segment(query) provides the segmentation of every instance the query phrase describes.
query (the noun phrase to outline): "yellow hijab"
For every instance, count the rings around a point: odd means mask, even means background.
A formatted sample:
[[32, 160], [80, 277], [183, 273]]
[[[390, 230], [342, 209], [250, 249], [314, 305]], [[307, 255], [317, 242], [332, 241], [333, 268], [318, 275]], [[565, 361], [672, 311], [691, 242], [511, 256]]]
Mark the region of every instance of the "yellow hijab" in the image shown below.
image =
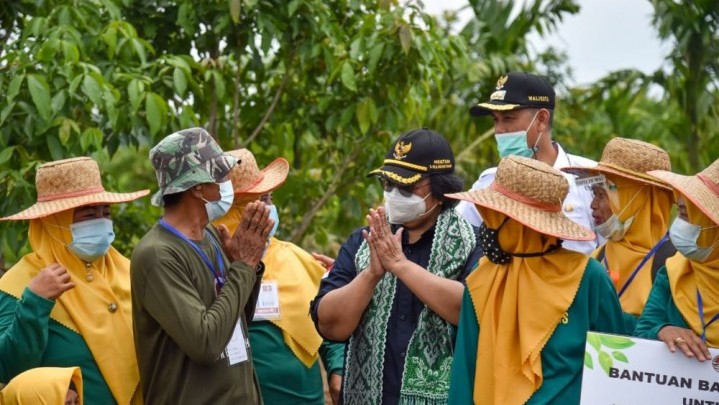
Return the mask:
[[[575, 298], [589, 258], [577, 252], [560, 249], [542, 256], [526, 258], [514, 257], [508, 265], [494, 264], [485, 257], [481, 258], [477, 269], [468, 276], [466, 282], [479, 322], [480, 329], [474, 386], [474, 403], [505, 405], [524, 404], [543, 383], [541, 351]], [[499, 243], [503, 250], [513, 253], [521, 252], [526, 253], [544, 251], [557, 242], [556, 238], [539, 233], [510, 218], [499, 231]], [[481, 215], [489, 227], [496, 229], [505, 219], [505, 215], [478, 206]]]
[[50, 367], [41, 367], [28, 370], [18, 375], [10, 381], [6, 387], [0, 391], [0, 403], [4, 405], [64, 405], [69, 388], [72, 382], [78, 395], [79, 404], [84, 404], [82, 393], [83, 387], [81, 372], [79, 367], [60, 368]]
[[[325, 270], [311, 255], [295, 245], [272, 237], [263, 260], [265, 267], [264, 280], [277, 281], [280, 310], [280, 319], [269, 321], [282, 330], [284, 341], [299, 360], [309, 368], [315, 363], [322, 340], [315, 328], [308, 311], [309, 301], [316, 295], [320, 282]], [[212, 224], [217, 225], [224, 224], [232, 234], [239, 224], [245, 202], [240, 201], [240, 204], [233, 204], [227, 215]]]
[[[697, 288], [701, 291], [705, 322], [709, 321], [715, 314], [719, 313], [719, 248], [715, 248], [705, 262], [698, 262], [690, 260], [679, 253], [666, 260], [666, 267], [673, 299], [675, 304], [685, 320], [697, 335], [702, 335], [702, 327], [699, 317], [697, 298]], [[685, 203], [690, 224], [699, 225], [703, 228], [717, 225], [689, 200], [685, 198]], [[710, 246], [719, 239], [719, 226], [701, 231], [697, 241], [699, 246]], [[706, 332], [707, 346], [719, 348], [719, 321], [709, 326]]]
[[[631, 180], [618, 176], [607, 175], [607, 177], [617, 185], [619, 207], [610, 201], [611, 211], [619, 216], [619, 221], [624, 222], [633, 215], [633, 220], [623, 239], [616, 241], [608, 240], [605, 245], [605, 252], [606, 264], [609, 271], [618, 273], [618, 281], [615, 285], [617, 292], [623, 287], [631, 274], [657, 242], [666, 234], [669, 226], [671, 208], [673, 203], [673, 196], [672, 191]], [[620, 303], [624, 311], [639, 316], [643, 309], [652, 287], [652, 279], [651, 268], [655, 257], [651, 257], [642, 267], [620, 298]]]
[[[32, 253], [25, 256], [0, 279], [0, 290], [19, 299], [31, 280], [45, 267], [53, 263], [59, 263], [68, 270], [76, 287], [63, 293], [57, 300], [50, 314], [51, 318], [82, 336], [93, 356], [116, 401], [120, 404], [141, 403], [141, 395], [137, 389], [139, 384], [139, 373], [136, 360], [132, 326], [129, 261], [112, 247], [106, 255], [92, 263], [91, 270], [94, 278], [92, 282], [86, 281], [87, 270], [84, 262], [68, 250], [66, 246], [73, 240], [70, 229], [74, 210], [71, 209], [30, 221], [29, 237]], [[118, 311], [110, 313], [108, 307], [114, 303]]]

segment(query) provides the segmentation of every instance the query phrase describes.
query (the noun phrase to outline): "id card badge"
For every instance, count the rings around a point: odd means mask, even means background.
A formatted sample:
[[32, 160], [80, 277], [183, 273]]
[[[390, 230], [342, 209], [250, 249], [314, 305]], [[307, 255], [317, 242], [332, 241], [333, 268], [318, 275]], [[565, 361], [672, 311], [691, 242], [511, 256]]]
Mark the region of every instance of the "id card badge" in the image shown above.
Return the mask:
[[242, 328], [241, 318], [236, 325], [231, 338], [226, 348], [225, 353], [230, 366], [244, 362], [248, 360], [248, 352], [247, 347], [249, 343], [245, 337]]
[[252, 321], [278, 320], [280, 317], [279, 294], [277, 282], [270, 280], [268, 281], [262, 281], [254, 315]]

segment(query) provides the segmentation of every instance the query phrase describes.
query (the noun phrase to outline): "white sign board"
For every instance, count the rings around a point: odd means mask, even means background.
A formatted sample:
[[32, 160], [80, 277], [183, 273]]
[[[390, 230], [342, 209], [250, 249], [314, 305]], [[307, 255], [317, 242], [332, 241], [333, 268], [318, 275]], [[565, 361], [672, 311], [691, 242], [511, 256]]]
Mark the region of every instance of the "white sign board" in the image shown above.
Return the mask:
[[719, 405], [719, 349], [710, 349], [712, 359], [702, 362], [689, 358], [678, 350], [672, 354], [663, 342], [622, 336], [588, 332], [584, 363], [581, 399], [581, 405], [644, 405], [648, 404], [685, 405]]

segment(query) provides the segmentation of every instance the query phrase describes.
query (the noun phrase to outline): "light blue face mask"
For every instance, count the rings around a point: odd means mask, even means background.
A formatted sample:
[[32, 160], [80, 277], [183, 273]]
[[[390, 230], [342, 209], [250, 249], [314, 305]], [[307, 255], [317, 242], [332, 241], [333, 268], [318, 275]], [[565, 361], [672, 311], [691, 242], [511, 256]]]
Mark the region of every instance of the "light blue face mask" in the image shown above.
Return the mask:
[[698, 246], [697, 241], [702, 229], [699, 225], [694, 225], [679, 217], [676, 217], [669, 230], [671, 240], [676, 249], [684, 256], [688, 259], [698, 262], [704, 262], [714, 250], [719, 241], [715, 242], [712, 246], [704, 247]]
[[495, 137], [500, 158], [503, 158], [509, 156], [521, 156], [531, 158], [538, 150], [537, 146], [542, 135], [542, 133], [540, 133], [535, 144], [532, 148], [528, 148], [527, 132], [537, 117], [538, 110], [526, 130], [495, 134]]
[[268, 205], [270, 209], [270, 213], [269, 218], [273, 220], [274, 224], [269, 234], [270, 239], [271, 238], [275, 235], [279, 225], [280, 221], [277, 208], [274, 204], [268, 204]]
[[220, 199], [216, 201], [209, 201], [203, 198], [209, 222], [211, 222], [224, 216], [229, 210], [234, 200], [234, 192], [232, 184], [230, 180], [219, 183], [219, 187]]
[[70, 228], [73, 240], [67, 247], [70, 251], [81, 259], [87, 262], [93, 262], [106, 254], [115, 238], [112, 221], [106, 218], [99, 218], [71, 224]]

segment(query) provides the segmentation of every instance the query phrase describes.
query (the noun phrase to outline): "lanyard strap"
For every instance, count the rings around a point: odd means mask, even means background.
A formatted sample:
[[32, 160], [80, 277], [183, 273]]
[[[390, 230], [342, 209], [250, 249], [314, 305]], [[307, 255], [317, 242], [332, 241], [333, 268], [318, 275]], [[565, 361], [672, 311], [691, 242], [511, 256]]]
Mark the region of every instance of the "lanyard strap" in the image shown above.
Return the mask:
[[697, 287], [697, 301], [699, 317], [701, 322], [702, 328], [702, 332], [701, 337], [703, 342], [706, 344], [706, 331], [709, 326], [713, 323], [719, 319], [719, 313], [715, 314], [709, 322], [705, 322], [704, 317], [703, 300], [700, 292]]
[[[645, 256], [639, 264], [633, 271], [627, 280], [618, 293], [618, 297], [621, 297], [628, 287], [632, 282], [635, 278], [638, 273], [650, 258], [654, 257], [659, 248], [669, 239], [669, 232], [667, 232], [661, 240], [657, 242], [651, 250]], [[606, 254], [605, 257], [606, 260]]]
[[[217, 284], [218, 290], [221, 289], [225, 281], [224, 263], [219, 247], [212, 236], [210, 234], [210, 240], [214, 248], [219, 268], [219, 275], [214, 266], [209, 258], [199, 246], [180, 232], [175, 228], [168, 224], [161, 218], [159, 222], [160, 225], [190, 245], [195, 250], [211, 272]], [[204, 233], [207, 233], [206, 229]]]

